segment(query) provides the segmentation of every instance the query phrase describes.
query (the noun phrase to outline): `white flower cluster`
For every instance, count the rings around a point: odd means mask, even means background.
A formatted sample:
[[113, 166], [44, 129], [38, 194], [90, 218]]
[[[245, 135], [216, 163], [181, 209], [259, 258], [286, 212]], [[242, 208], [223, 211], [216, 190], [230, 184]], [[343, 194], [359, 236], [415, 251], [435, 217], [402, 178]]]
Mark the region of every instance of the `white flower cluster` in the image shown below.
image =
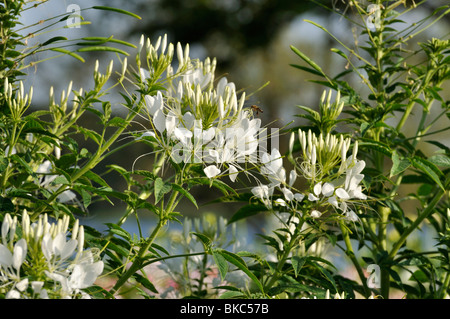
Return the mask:
[[[20, 225], [16, 217], [11, 217], [8, 213], [4, 217], [1, 228], [2, 243], [0, 245], [0, 295], [4, 294], [5, 298], [16, 299], [26, 299], [31, 298], [42, 299], [55, 298], [59, 299], [82, 298], [91, 298], [82, 289], [92, 286], [97, 278], [103, 272], [103, 261], [96, 261], [97, 257], [92, 249], [83, 250], [84, 242], [84, 230], [77, 220], [74, 225], [71, 238], [67, 238], [69, 223], [69, 217], [65, 216], [54, 223], [50, 223], [46, 215], [40, 215], [38, 221], [31, 224], [28, 214], [24, 212], [22, 216], [22, 221]], [[21, 226], [21, 231], [16, 230]]]
[[[271, 154], [266, 153], [262, 157], [261, 173], [271, 182], [267, 185], [258, 185], [252, 189], [252, 193], [264, 203], [267, 207], [272, 208], [272, 197], [276, 188], [284, 195], [273, 202], [277, 205], [288, 207], [294, 212], [301, 213], [300, 204], [304, 199], [310, 203], [306, 207], [312, 207], [308, 214], [314, 218], [319, 218], [325, 210], [331, 207], [340, 212], [347, 220], [354, 221], [359, 220], [356, 214], [350, 207], [352, 202], [367, 199], [360, 184], [364, 178], [362, 171], [365, 166], [365, 162], [356, 158], [358, 147], [357, 141], [354, 143], [352, 156], [347, 157], [347, 152], [350, 146], [350, 140], [328, 134], [325, 138], [321, 135], [317, 137], [310, 131], [306, 134], [300, 130], [299, 137], [303, 152], [303, 163], [289, 172], [289, 180], [287, 180], [282, 157], [278, 149], [273, 149]], [[297, 169], [309, 183], [309, 190], [303, 194], [295, 189], [294, 184], [298, 176]]]
[[[252, 118], [250, 110], [244, 109], [245, 91], [238, 99], [235, 84], [223, 77], [215, 83], [215, 61], [208, 58], [203, 62], [189, 59], [189, 45], [184, 50], [178, 42], [177, 48], [178, 66], [176, 73], [170, 63], [174, 52], [172, 44], [167, 45], [167, 36], [158, 39], [154, 46], [147, 40], [147, 57], [151, 60], [148, 64], [149, 70], [141, 68], [140, 73], [142, 82], [151, 84], [158, 80], [164, 85], [164, 89], [158, 90], [154, 95], [145, 95], [146, 110], [152, 124], [153, 129], [141, 135], [142, 138], [146, 136], [157, 141], [161, 148], [165, 150], [173, 161], [177, 163], [205, 163], [204, 172], [208, 178], [213, 178], [228, 172], [231, 180], [235, 182], [239, 169], [239, 163], [257, 159], [255, 153], [258, 146], [258, 135], [260, 130], [261, 122], [259, 118]], [[165, 80], [155, 79], [155, 75], [161, 74], [161, 61], [165, 61]]]

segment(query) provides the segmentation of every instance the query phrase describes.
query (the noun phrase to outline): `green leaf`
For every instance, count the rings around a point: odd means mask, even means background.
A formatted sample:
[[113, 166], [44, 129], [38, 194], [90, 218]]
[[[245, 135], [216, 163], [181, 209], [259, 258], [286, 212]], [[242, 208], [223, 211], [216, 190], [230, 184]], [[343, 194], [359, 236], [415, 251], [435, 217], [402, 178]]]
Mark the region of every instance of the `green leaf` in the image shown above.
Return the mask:
[[227, 261], [221, 254], [214, 250], [212, 253], [213, 257], [214, 260], [218, 268], [221, 278], [222, 281], [224, 281], [224, 279], [228, 271], [228, 263]]
[[84, 207], [86, 208], [90, 205], [92, 198], [91, 194], [88, 192], [83, 188], [81, 188], [80, 191], [81, 194]]
[[443, 174], [442, 173], [436, 165], [425, 159], [416, 156], [411, 159], [412, 164], [415, 168], [420, 170], [426, 174], [428, 176], [437, 184], [444, 190], [446, 190], [445, 189], [440, 179], [440, 178]]
[[318, 65], [312, 60], [299, 50], [293, 46], [291, 45], [290, 47], [292, 51], [296, 54], [307, 63], [315, 70], [320, 74], [323, 76], [325, 76], [325, 74], [319, 65]]
[[109, 36], [111, 37], [86, 37], [82, 38], [82, 40], [87, 41], [92, 41], [90, 42], [82, 42], [76, 44], [78, 45], [98, 45], [106, 43], [116, 43], [131, 47], [136, 48], [136, 46], [132, 44], [122, 40], [114, 39], [113, 36]]
[[159, 293], [155, 287], [150, 281], [149, 279], [135, 272], [134, 277], [136, 280], [138, 282], [144, 286], [144, 287], [148, 289], [152, 292], [155, 293]]
[[189, 192], [179, 185], [173, 183], [172, 185], [171, 183], [171, 187], [175, 190], [179, 192], [184, 196], [190, 200], [196, 207], [198, 210], [198, 206], [196, 201], [193, 195], [189, 193]]
[[427, 159], [429, 160], [429, 161], [437, 166], [445, 168], [449, 168], [450, 166], [450, 157], [444, 154], [437, 154], [439, 155], [435, 155]]
[[208, 250], [212, 243], [212, 240], [207, 236], [203, 234], [195, 232], [191, 232], [191, 234], [192, 234], [199, 238], [204, 245], [205, 246], [205, 250]]
[[393, 165], [390, 172], [390, 177], [392, 177], [406, 170], [411, 164], [411, 162], [407, 159], [401, 158], [395, 150], [394, 150], [392, 154], [392, 157]]
[[305, 263], [306, 262], [306, 258], [305, 257], [293, 256], [291, 260], [291, 263], [294, 270], [294, 271], [296, 278], [298, 274]]
[[171, 185], [167, 183], [166, 183], [159, 177], [155, 180], [154, 184], [155, 184], [154, 188], [155, 200], [155, 204], [157, 204], [163, 197], [163, 196], [171, 190]]
[[84, 175], [85, 177], [94, 182], [97, 183], [102, 186], [105, 187], [109, 188], [109, 186], [106, 181], [97, 174], [91, 171], [87, 171]]
[[247, 205], [242, 207], [232, 216], [228, 222], [228, 224], [230, 224], [242, 219], [255, 215], [261, 212], [266, 211], [268, 210], [266, 206], [261, 204], [250, 204], [252, 205]]
[[115, 224], [111, 223], [106, 223], [106, 225], [110, 228], [110, 232], [120, 236], [128, 240], [129, 242], [131, 239], [131, 235], [126, 231], [119, 226]]
[[258, 279], [248, 268], [245, 262], [242, 258], [235, 254], [222, 249], [217, 249], [216, 252], [220, 254], [222, 256], [229, 262], [234, 265], [245, 273], [257, 286], [261, 291], [263, 293], [264, 293], [264, 289], [261, 283]]
[[363, 148], [369, 148], [384, 154], [389, 157], [391, 157], [392, 153], [392, 152], [388, 145], [384, 144], [384, 143], [368, 139], [361, 139], [361, 140], [358, 145]]

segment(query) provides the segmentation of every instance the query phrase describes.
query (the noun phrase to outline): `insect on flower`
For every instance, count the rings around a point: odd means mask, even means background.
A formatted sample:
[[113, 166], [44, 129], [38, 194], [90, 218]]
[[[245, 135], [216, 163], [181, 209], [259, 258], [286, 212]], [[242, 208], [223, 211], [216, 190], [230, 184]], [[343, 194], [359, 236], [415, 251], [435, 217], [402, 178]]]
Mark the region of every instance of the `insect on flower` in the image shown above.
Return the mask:
[[259, 113], [259, 112], [263, 113], [263, 110], [256, 105], [251, 105], [252, 112], [253, 110], [256, 114], [257, 117]]

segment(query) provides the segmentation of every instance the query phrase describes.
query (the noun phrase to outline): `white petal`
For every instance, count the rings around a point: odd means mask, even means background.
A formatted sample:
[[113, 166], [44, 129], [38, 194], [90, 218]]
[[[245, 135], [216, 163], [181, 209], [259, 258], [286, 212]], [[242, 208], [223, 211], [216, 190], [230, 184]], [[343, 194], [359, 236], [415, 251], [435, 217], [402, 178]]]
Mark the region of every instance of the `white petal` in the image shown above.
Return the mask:
[[214, 138], [215, 134], [215, 129], [212, 127], [211, 127], [208, 129], [203, 131], [202, 134], [202, 143], [204, 144], [208, 143]]
[[140, 68], [140, 72], [141, 80], [143, 81], [150, 77], [150, 75], [149, 71], [142, 68]]
[[194, 134], [189, 130], [183, 127], [179, 128], [177, 126], [174, 130], [174, 136], [180, 141], [184, 144], [188, 144], [188, 143]]
[[315, 218], [319, 218], [322, 214], [320, 211], [314, 210], [313, 210], [310, 215], [311, 215], [311, 217]]
[[20, 281], [20, 282], [16, 284], [16, 288], [20, 291], [22, 292], [23, 291], [28, 287], [28, 278], [26, 278]]
[[13, 289], [9, 291], [8, 292], [5, 297], [7, 299], [21, 299], [21, 297], [20, 293], [16, 290]]
[[26, 240], [23, 238], [16, 243], [14, 247], [13, 262], [13, 267], [18, 270], [19, 270], [26, 257], [27, 253], [27, 245]]
[[212, 178], [216, 176], [221, 172], [219, 168], [218, 169], [216, 165], [211, 165], [207, 167], [204, 170], [205, 173], [208, 178]]
[[41, 245], [41, 249], [45, 257], [48, 261], [50, 261], [54, 253], [53, 246], [53, 240], [50, 234], [48, 233], [46, 233], [43, 237]]
[[261, 186], [257, 186], [253, 188], [252, 188], [251, 192], [257, 197], [260, 199], [267, 197], [268, 193], [268, 186], [266, 185], [259, 185]]
[[291, 170], [289, 176], [289, 186], [292, 186], [294, 183], [297, 177], [297, 174], [295, 170]]
[[171, 115], [169, 115], [165, 120], [165, 126], [167, 133], [169, 136], [172, 135], [173, 132], [176, 126], [176, 117]]
[[163, 99], [162, 95], [160, 91], [158, 91], [156, 96], [152, 96], [146, 95], [145, 98], [146, 103], [148, 111], [149, 111], [150, 115], [154, 116], [155, 114], [158, 110], [162, 110], [163, 106]]
[[355, 222], [359, 220], [359, 218], [355, 212], [351, 210], [348, 210], [346, 213], [346, 219], [351, 221]]
[[331, 196], [333, 194], [334, 190], [334, 186], [330, 183], [325, 183], [322, 188], [322, 194], [327, 197]]
[[166, 118], [162, 110], [157, 110], [154, 115], [153, 120], [155, 127], [160, 133], [164, 133], [163, 132], [166, 127]]
[[9, 249], [3, 245], [1, 243], [0, 246], [0, 265], [2, 265], [6, 267], [10, 267], [12, 265], [13, 261], [13, 256]]
[[78, 241], [73, 239], [70, 239], [64, 246], [64, 247], [61, 253], [61, 259], [65, 259], [69, 257], [73, 254], [75, 250], [78, 245]]
[[53, 250], [55, 254], [61, 256], [62, 253], [65, 245], [66, 243], [66, 239], [64, 234], [62, 233], [58, 233], [53, 240]]
[[281, 189], [283, 193], [286, 200], [288, 201], [292, 201], [294, 198], [294, 194], [288, 189], [283, 187], [282, 189]]
[[295, 193], [294, 195], [294, 199], [299, 202], [300, 202], [304, 199], [305, 195], [300, 193]]
[[193, 127], [196, 120], [194, 115], [190, 112], [187, 112], [183, 115], [182, 120], [184, 124], [185, 128], [190, 130]]
[[152, 131], [148, 131], [144, 133], [139, 137], [136, 139], [138, 140], [142, 139], [144, 137], [156, 138], [156, 136], [154, 132]]
[[281, 206], [286, 206], [286, 204], [285, 200], [284, 200], [280, 198], [276, 200], [275, 199], [275, 203]]
[[320, 199], [311, 193], [308, 195], [308, 200], [311, 201], [316, 201]]
[[342, 188], [338, 188], [335, 192], [336, 196], [340, 198], [340, 199], [344, 199], [345, 200], [350, 199], [350, 197], [348, 193]]
[[331, 196], [330, 198], [329, 196], [328, 203], [329, 203], [337, 208], [339, 207], [338, 201], [337, 200], [335, 196]]
[[321, 194], [322, 190], [322, 182], [320, 182], [316, 184], [313, 189], [314, 190], [314, 194], [317, 196], [319, 196]]
[[229, 168], [229, 173], [230, 173], [229, 177], [232, 182], [235, 182], [236, 179], [238, 174], [238, 171], [236, 167], [232, 165], [230, 165]]

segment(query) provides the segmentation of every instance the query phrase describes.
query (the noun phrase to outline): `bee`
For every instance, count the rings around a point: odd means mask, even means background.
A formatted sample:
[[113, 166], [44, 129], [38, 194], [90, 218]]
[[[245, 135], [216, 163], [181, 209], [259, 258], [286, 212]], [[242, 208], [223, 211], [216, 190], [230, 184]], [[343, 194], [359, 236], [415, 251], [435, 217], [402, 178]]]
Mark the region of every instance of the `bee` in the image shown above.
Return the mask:
[[261, 114], [262, 112], [263, 114], [263, 110], [256, 105], [251, 105], [252, 112], [253, 110], [256, 114], [257, 117], [260, 111]]

